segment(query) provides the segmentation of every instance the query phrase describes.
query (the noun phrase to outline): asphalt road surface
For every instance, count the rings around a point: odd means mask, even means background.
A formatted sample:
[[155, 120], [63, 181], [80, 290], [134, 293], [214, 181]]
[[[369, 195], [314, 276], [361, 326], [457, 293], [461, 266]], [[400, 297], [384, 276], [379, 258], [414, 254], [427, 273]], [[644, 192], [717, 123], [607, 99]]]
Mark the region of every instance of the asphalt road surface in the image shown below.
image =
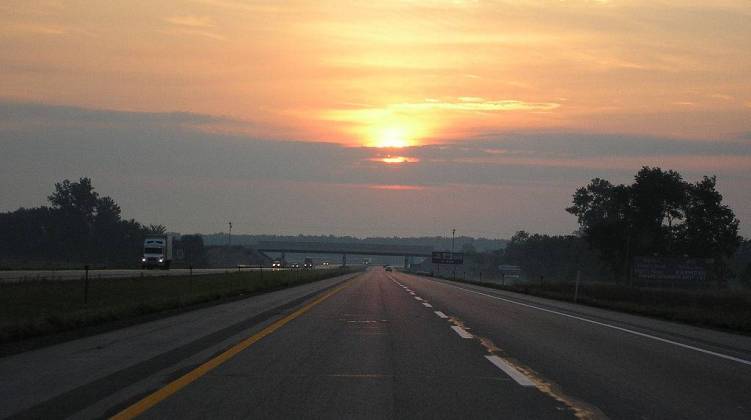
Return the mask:
[[653, 419], [694, 418], [751, 419], [751, 338], [601, 310], [377, 269], [200, 310], [104, 334], [0, 359], [0, 416], [96, 418], [107, 416], [158, 418], [632, 418]]

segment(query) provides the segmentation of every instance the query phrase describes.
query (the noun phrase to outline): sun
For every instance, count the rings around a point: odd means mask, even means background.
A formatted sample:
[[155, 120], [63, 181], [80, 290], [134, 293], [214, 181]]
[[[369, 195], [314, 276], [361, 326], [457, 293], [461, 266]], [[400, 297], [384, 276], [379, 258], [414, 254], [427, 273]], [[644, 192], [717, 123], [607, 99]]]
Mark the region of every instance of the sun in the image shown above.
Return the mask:
[[402, 148], [410, 146], [410, 142], [408, 139], [408, 134], [406, 129], [402, 127], [386, 127], [375, 131], [374, 140], [372, 146], [380, 148]]

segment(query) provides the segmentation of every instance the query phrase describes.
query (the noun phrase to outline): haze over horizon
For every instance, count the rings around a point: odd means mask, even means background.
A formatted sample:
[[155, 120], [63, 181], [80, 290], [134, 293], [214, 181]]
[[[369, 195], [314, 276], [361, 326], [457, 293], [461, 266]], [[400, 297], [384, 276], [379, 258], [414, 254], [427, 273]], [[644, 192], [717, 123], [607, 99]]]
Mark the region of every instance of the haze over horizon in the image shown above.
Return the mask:
[[182, 1], [107, 3], [84, 1], [6, 1], [0, 9], [0, 211], [42, 205], [57, 181], [89, 176], [100, 193], [115, 198], [126, 217], [185, 233], [226, 231], [227, 221], [233, 221], [233, 233], [324, 234], [363, 236], [424, 236], [457, 234], [507, 239], [517, 230], [554, 234], [569, 233], [577, 229], [576, 218], [564, 212], [575, 190], [595, 177], [626, 184], [643, 165], [678, 170], [688, 182], [717, 174], [718, 189], [741, 222], [741, 235], [751, 237], [751, 48], [751, 5], [746, 1], [553, 1], [384, 1], [375, 3], [332, 1], [275, 3], [227, 0], [190, 0]]

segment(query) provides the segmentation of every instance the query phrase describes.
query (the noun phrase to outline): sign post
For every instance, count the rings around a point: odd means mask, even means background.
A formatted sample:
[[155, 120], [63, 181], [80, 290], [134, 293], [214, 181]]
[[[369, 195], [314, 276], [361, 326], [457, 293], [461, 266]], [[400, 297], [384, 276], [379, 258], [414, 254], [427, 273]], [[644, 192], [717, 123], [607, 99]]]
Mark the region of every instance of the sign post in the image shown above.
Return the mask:
[[433, 251], [432, 254], [432, 263], [438, 265], [438, 271], [440, 272], [440, 264], [454, 265], [458, 265], [463, 264], [464, 253], [459, 253], [444, 251]]

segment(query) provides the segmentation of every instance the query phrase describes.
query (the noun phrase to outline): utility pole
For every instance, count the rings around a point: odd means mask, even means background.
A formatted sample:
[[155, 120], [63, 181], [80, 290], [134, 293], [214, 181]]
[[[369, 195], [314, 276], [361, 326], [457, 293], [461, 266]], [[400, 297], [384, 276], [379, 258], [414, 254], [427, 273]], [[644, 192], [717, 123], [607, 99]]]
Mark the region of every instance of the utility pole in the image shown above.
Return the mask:
[[[455, 233], [456, 229], [452, 229], [452, 236], [451, 251], [451, 255], [452, 261], [454, 258], [454, 247]], [[456, 265], [453, 261], [452, 263], [453, 271], [453, 280], [456, 280]]]
[[231, 239], [232, 223], [230, 220], [228, 223], [229, 227], [228, 242], [228, 246], [231, 246]]

